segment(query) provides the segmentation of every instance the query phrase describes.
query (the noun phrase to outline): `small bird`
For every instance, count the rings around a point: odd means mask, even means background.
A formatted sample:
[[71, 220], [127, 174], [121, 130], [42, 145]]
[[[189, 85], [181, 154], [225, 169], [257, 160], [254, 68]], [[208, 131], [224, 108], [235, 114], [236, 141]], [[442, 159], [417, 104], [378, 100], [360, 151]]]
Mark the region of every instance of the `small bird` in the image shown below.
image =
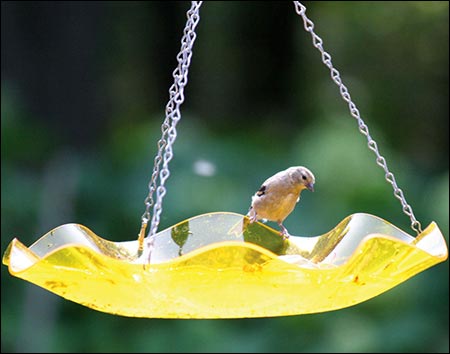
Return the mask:
[[312, 172], [308, 168], [301, 166], [295, 166], [279, 172], [266, 180], [252, 198], [251, 206], [247, 215], [252, 223], [261, 219], [277, 222], [281, 229], [280, 235], [285, 239], [289, 237], [288, 230], [284, 227], [283, 222], [292, 211], [299, 200], [301, 191], [307, 189], [313, 192], [314, 188], [315, 178]]

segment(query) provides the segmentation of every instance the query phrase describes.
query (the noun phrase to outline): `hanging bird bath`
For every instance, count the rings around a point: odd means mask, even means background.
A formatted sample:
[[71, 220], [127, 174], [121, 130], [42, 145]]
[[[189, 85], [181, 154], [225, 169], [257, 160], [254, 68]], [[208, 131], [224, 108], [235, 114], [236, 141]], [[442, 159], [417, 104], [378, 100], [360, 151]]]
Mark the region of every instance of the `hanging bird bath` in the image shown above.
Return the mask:
[[259, 223], [249, 223], [247, 217], [232, 213], [210, 213], [191, 218], [156, 234], [154, 238], [154, 253], [148, 266], [144, 255], [137, 259], [138, 241], [112, 242], [101, 238], [82, 225], [68, 224], [57, 227], [28, 248], [14, 238], [2, 259], [13, 275], [31, 282], [70, 300], [100, 311], [126, 316], [166, 318], [232, 318], [280, 316], [313, 313], [334, 310], [354, 305], [378, 295], [447, 258], [447, 249], [443, 236], [435, 223], [431, 223], [416, 239], [383, 220], [368, 214], [355, 214], [346, 218], [326, 234], [315, 237], [292, 236], [284, 241], [279, 232]]
[[[368, 147], [376, 154], [376, 162], [385, 172], [385, 179], [392, 185], [395, 197], [400, 200], [403, 212], [411, 219], [411, 228], [417, 233], [417, 237], [411, 236], [384, 220], [372, 215], [361, 213], [348, 216], [329, 232], [315, 237], [292, 236], [286, 240], [276, 231], [260, 223], [250, 223], [247, 216], [227, 212], [210, 213], [190, 218], [163, 231], [157, 232], [165, 189], [164, 185], [170, 174], [168, 165], [173, 156], [172, 146], [176, 138], [176, 125], [181, 118], [180, 107], [184, 100], [184, 94], [201, 3], [193, 1], [187, 17], [180, 53], [177, 57], [178, 65], [173, 74], [174, 82], [169, 91], [170, 97], [150, 183], [138, 241], [112, 242], [100, 237], [84, 226], [77, 224], [62, 225], [50, 231], [28, 248], [16, 239], [12, 240], [2, 259], [12, 275], [31, 282], [65, 298], [96, 310], [124, 316], [158, 318], [232, 318], [281, 316], [314, 313], [340, 309], [365, 301], [386, 291], [424, 270], [447, 259], [448, 252], [444, 237], [434, 221], [423, 230], [377, 147], [331, 60], [331, 56], [323, 49], [322, 39], [316, 35], [312, 21], [305, 14], [306, 9], [299, 1], [294, 1], [296, 11], [302, 18], [305, 30], [311, 34], [313, 44], [318, 50], [352, 115], [357, 120], [359, 131], [367, 137]], [[146, 238], [145, 233], [148, 223], [151, 227]]]

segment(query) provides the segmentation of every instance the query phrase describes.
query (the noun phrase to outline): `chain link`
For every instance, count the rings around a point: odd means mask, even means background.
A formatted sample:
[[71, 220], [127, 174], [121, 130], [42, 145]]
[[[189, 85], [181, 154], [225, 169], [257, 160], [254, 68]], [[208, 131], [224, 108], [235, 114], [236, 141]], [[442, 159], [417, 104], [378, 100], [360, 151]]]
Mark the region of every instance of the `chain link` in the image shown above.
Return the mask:
[[[151, 219], [151, 223], [148, 235], [148, 257], [150, 257], [153, 246], [153, 235], [155, 235], [160, 221], [160, 217], [162, 210], [162, 202], [166, 193], [165, 182], [170, 177], [169, 163], [173, 157], [173, 145], [177, 137], [176, 125], [181, 118], [180, 107], [184, 100], [184, 89], [188, 81], [188, 70], [192, 56], [192, 50], [196, 37], [195, 29], [200, 19], [199, 10], [203, 1], [191, 1], [191, 6], [187, 13], [187, 20], [181, 41], [181, 47], [180, 51], [176, 57], [178, 64], [172, 75], [175, 81], [169, 89], [169, 100], [166, 106], [165, 113], [165, 119], [161, 127], [162, 135], [157, 144], [158, 150], [154, 160], [154, 165], [151, 178], [148, 185], [149, 193], [144, 201], [146, 207], [144, 213], [141, 218], [142, 222], [141, 231], [139, 237], [141, 243], [140, 248], [141, 249], [146, 226]], [[150, 212], [153, 206], [153, 216], [151, 217]], [[156, 192], [156, 200], [153, 198]]]
[[342, 97], [348, 104], [350, 113], [357, 121], [359, 130], [367, 139], [369, 149], [373, 151], [376, 156], [376, 163], [385, 171], [385, 179], [392, 186], [394, 196], [401, 202], [403, 213], [410, 218], [412, 230], [418, 234], [422, 232], [421, 224], [415, 217], [412, 208], [407, 202], [402, 191], [398, 186], [393, 173], [389, 169], [387, 165], [386, 160], [379, 152], [377, 144], [370, 135], [368, 127], [360, 116], [359, 111], [355, 104], [352, 100], [347, 88], [342, 81], [339, 71], [333, 66], [331, 59], [331, 55], [324, 50], [323, 45], [323, 41], [314, 31], [314, 24], [306, 15], [306, 7], [298, 1], [294, 1], [295, 11], [303, 20], [305, 30], [311, 34], [313, 46], [318, 49], [321, 54], [322, 61], [330, 70], [331, 78], [339, 88], [340, 93]]

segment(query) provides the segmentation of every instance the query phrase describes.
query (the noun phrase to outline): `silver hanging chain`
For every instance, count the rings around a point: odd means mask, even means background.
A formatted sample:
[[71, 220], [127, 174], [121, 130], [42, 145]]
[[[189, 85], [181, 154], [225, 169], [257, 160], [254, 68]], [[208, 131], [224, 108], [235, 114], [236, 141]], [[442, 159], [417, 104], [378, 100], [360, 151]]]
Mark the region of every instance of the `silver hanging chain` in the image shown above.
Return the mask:
[[295, 10], [299, 16], [300, 15], [303, 20], [305, 30], [311, 34], [313, 46], [318, 49], [321, 54], [322, 62], [330, 69], [331, 77], [338, 87], [343, 100], [347, 102], [350, 113], [358, 122], [359, 130], [367, 139], [369, 149], [375, 153], [376, 157], [376, 163], [384, 170], [386, 181], [392, 185], [395, 197], [401, 202], [403, 213], [407, 215], [410, 218], [412, 230], [418, 234], [422, 232], [421, 224], [415, 217], [412, 208], [407, 202], [402, 191], [398, 186], [393, 173], [388, 168], [386, 160], [379, 152], [377, 144], [370, 135], [368, 127], [360, 116], [359, 111], [355, 104], [352, 100], [347, 88], [343, 83], [338, 70], [333, 65], [331, 59], [331, 55], [323, 49], [323, 41], [314, 31], [314, 24], [306, 15], [306, 7], [298, 1], [294, 1]]
[[[200, 19], [199, 10], [203, 1], [192, 1], [191, 6], [187, 13], [187, 20], [181, 41], [181, 49], [177, 56], [178, 65], [173, 73], [174, 82], [169, 91], [169, 100], [166, 106], [165, 119], [161, 127], [162, 135], [157, 144], [158, 150], [154, 160], [154, 165], [151, 179], [148, 185], [149, 193], [144, 202], [146, 207], [145, 211], [141, 218], [142, 222], [139, 237], [139, 252], [142, 254], [145, 231], [151, 216], [150, 211], [153, 206], [153, 215], [148, 236], [148, 252], [150, 257], [153, 240], [152, 236], [156, 234], [162, 211], [162, 200], [166, 193], [165, 183], [170, 175], [168, 164], [173, 157], [172, 147], [177, 135], [176, 126], [181, 118], [180, 107], [184, 100], [184, 90], [188, 80], [188, 70], [192, 56], [192, 50], [196, 37], [195, 29]], [[411, 219], [411, 228], [418, 234], [422, 232], [421, 223], [415, 218], [412, 208], [407, 202], [402, 191], [398, 186], [393, 173], [389, 170], [385, 159], [379, 152], [377, 144], [370, 136], [368, 127], [360, 116], [359, 110], [352, 100], [347, 88], [343, 83], [338, 70], [333, 67], [330, 54], [323, 49], [323, 41], [314, 31], [314, 24], [306, 15], [306, 7], [298, 1], [294, 1], [295, 11], [302, 17], [304, 24], [304, 29], [311, 34], [313, 45], [320, 51], [323, 63], [330, 69], [331, 77], [339, 88], [342, 98], [347, 102], [351, 115], [357, 120], [360, 132], [367, 138], [368, 146], [376, 155], [376, 162], [385, 172], [385, 179], [393, 187], [394, 195], [401, 203], [403, 212]], [[152, 199], [156, 191], [156, 202]], [[159, 176], [159, 187], [157, 184]]]
[[[152, 245], [152, 236], [156, 234], [160, 220], [160, 216], [162, 212], [162, 202], [166, 192], [165, 183], [170, 175], [169, 167], [169, 163], [173, 157], [173, 151], [172, 147], [177, 137], [176, 125], [181, 118], [180, 107], [184, 100], [184, 90], [188, 81], [188, 70], [191, 62], [192, 54], [192, 50], [196, 37], [195, 29], [200, 19], [199, 10], [203, 1], [191, 1], [191, 6], [187, 13], [187, 20], [181, 41], [181, 48], [176, 58], [178, 63], [176, 68], [173, 72], [174, 83], [169, 89], [169, 100], [166, 106], [165, 113], [165, 119], [161, 127], [162, 135], [157, 144], [158, 150], [154, 160], [154, 165], [151, 179], [148, 185], [149, 193], [145, 199], [145, 211], [141, 218], [142, 222], [139, 237], [139, 252], [142, 253], [145, 230], [150, 219], [150, 211], [153, 206], [153, 214], [148, 235], [149, 258], [150, 257]], [[156, 191], [156, 201], [153, 199]], [[159, 176], [159, 186], [157, 184]]]

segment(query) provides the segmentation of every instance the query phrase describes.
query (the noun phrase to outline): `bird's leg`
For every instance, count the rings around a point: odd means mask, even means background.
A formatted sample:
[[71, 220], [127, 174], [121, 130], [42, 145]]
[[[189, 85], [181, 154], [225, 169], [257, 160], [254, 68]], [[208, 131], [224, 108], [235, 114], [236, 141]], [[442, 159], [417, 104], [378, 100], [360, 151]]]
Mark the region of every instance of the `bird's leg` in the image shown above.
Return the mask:
[[251, 207], [247, 215], [249, 218], [250, 223], [252, 223], [257, 221], [257, 215], [253, 207]]
[[279, 224], [277, 225], [279, 225], [281, 229], [280, 236], [284, 237], [282, 238], [284, 239], [288, 239], [289, 237], [290, 236], [288, 231], [284, 226], [281, 221], [277, 223]]

